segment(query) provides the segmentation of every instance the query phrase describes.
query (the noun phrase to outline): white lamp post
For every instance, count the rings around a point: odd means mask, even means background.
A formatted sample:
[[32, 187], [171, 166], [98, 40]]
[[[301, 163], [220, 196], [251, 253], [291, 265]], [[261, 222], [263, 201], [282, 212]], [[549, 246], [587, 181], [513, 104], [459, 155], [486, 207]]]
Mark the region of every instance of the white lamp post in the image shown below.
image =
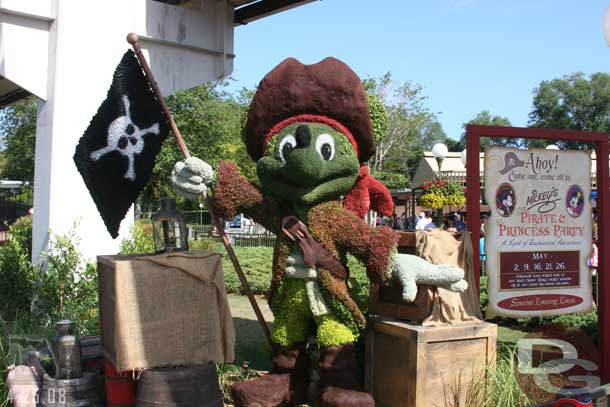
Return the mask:
[[435, 158], [437, 162], [438, 168], [438, 177], [440, 177], [441, 171], [442, 163], [445, 157], [446, 157], [448, 153], [448, 149], [446, 145], [442, 143], [438, 143], [434, 145], [432, 149], [432, 153]]
[[603, 17], [602, 26], [605, 39], [607, 45], [610, 46], [610, 7], [608, 7]]
[[[441, 171], [442, 163], [444, 159], [448, 153], [448, 149], [446, 145], [442, 143], [436, 143], [432, 149], [432, 153], [435, 158], [437, 162], [438, 168], [437, 178], [441, 178]], [[439, 208], [436, 212], [435, 221], [436, 225], [440, 228], [443, 216], [443, 209]]]

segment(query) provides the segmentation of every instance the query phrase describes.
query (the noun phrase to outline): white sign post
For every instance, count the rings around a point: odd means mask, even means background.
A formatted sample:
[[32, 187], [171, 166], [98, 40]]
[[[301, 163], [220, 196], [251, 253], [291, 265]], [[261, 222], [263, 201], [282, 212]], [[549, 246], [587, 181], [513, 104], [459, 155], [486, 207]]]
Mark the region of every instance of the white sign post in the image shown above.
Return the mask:
[[532, 150], [492, 147], [485, 153], [485, 197], [492, 213], [485, 230], [485, 248], [489, 301], [487, 317], [502, 316], [516, 318], [590, 312], [592, 307], [592, 292], [590, 272], [586, 262], [592, 251], [592, 210], [589, 198], [591, 190], [591, 153], [582, 151]]

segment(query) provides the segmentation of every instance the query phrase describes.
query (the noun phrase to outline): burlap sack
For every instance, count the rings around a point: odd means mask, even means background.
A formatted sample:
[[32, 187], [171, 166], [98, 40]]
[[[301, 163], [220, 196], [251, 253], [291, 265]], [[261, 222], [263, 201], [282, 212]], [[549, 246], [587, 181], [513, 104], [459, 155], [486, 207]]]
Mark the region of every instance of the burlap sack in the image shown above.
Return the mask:
[[203, 364], [209, 362], [228, 362], [233, 360], [235, 336], [233, 324], [226, 296], [220, 254], [199, 250], [198, 252], [165, 254], [153, 256], [98, 256], [99, 298], [102, 344], [105, 355], [115, 366], [118, 371], [137, 370], [169, 365]]
[[454, 325], [464, 323], [480, 322], [482, 318], [478, 298], [475, 287], [474, 274], [477, 270], [473, 270], [472, 261], [473, 249], [469, 233], [463, 233], [456, 239], [453, 234], [437, 229], [416, 232], [416, 254], [434, 264], [456, 264], [465, 270], [465, 278], [469, 286], [468, 290], [463, 293], [455, 293], [439, 287], [433, 301], [431, 315], [422, 322], [422, 326], [429, 326]]

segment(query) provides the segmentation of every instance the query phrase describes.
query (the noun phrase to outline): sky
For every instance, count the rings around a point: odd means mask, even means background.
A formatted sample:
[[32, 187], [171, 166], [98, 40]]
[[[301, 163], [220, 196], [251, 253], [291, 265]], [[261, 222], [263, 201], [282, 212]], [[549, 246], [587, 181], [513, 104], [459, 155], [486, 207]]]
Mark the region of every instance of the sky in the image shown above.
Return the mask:
[[236, 28], [234, 42], [235, 55], [232, 88], [254, 88], [266, 73], [287, 57], [294, 57], [307, 64], [315, 63], [330, 55], [347, 63], [361, 78], [378, 77], [389, 71], [398, 84], [410, 81], [423, 85], [427, 108], [439, 113], [438, 118], [448, 136], [457, 140], [462, 132], [462, 125], [483, 110], [508, 118], [515, 127], [527, 126], [533, 91], [544, 80], [551, 80], [578, 71], [586, 73], [610, 72], [610, 50], [605, 43], [602, 30], [602, 17], [610, 1], [593, 0], [370, 0], [322, 0], [307, 4]]

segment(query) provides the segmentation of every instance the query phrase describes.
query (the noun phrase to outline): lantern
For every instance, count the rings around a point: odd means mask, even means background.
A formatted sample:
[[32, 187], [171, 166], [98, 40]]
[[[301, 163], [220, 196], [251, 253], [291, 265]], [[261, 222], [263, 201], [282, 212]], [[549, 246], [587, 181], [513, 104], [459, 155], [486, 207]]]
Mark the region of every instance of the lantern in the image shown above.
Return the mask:
[[9, 227], [4, 223], [0, 223], [0, 245], [7, 243], [7, 242], [9, 239]]
[[181, 212], [176, 209], [176, 203], [174, 198], [162, 198], [160, 202], [160, 208], [158, 212], [152, 216], [154, 243], [156, 253], [160, 253], [178, 251], [184, 251], [188, 250], [188, 239], [185, 220]]

